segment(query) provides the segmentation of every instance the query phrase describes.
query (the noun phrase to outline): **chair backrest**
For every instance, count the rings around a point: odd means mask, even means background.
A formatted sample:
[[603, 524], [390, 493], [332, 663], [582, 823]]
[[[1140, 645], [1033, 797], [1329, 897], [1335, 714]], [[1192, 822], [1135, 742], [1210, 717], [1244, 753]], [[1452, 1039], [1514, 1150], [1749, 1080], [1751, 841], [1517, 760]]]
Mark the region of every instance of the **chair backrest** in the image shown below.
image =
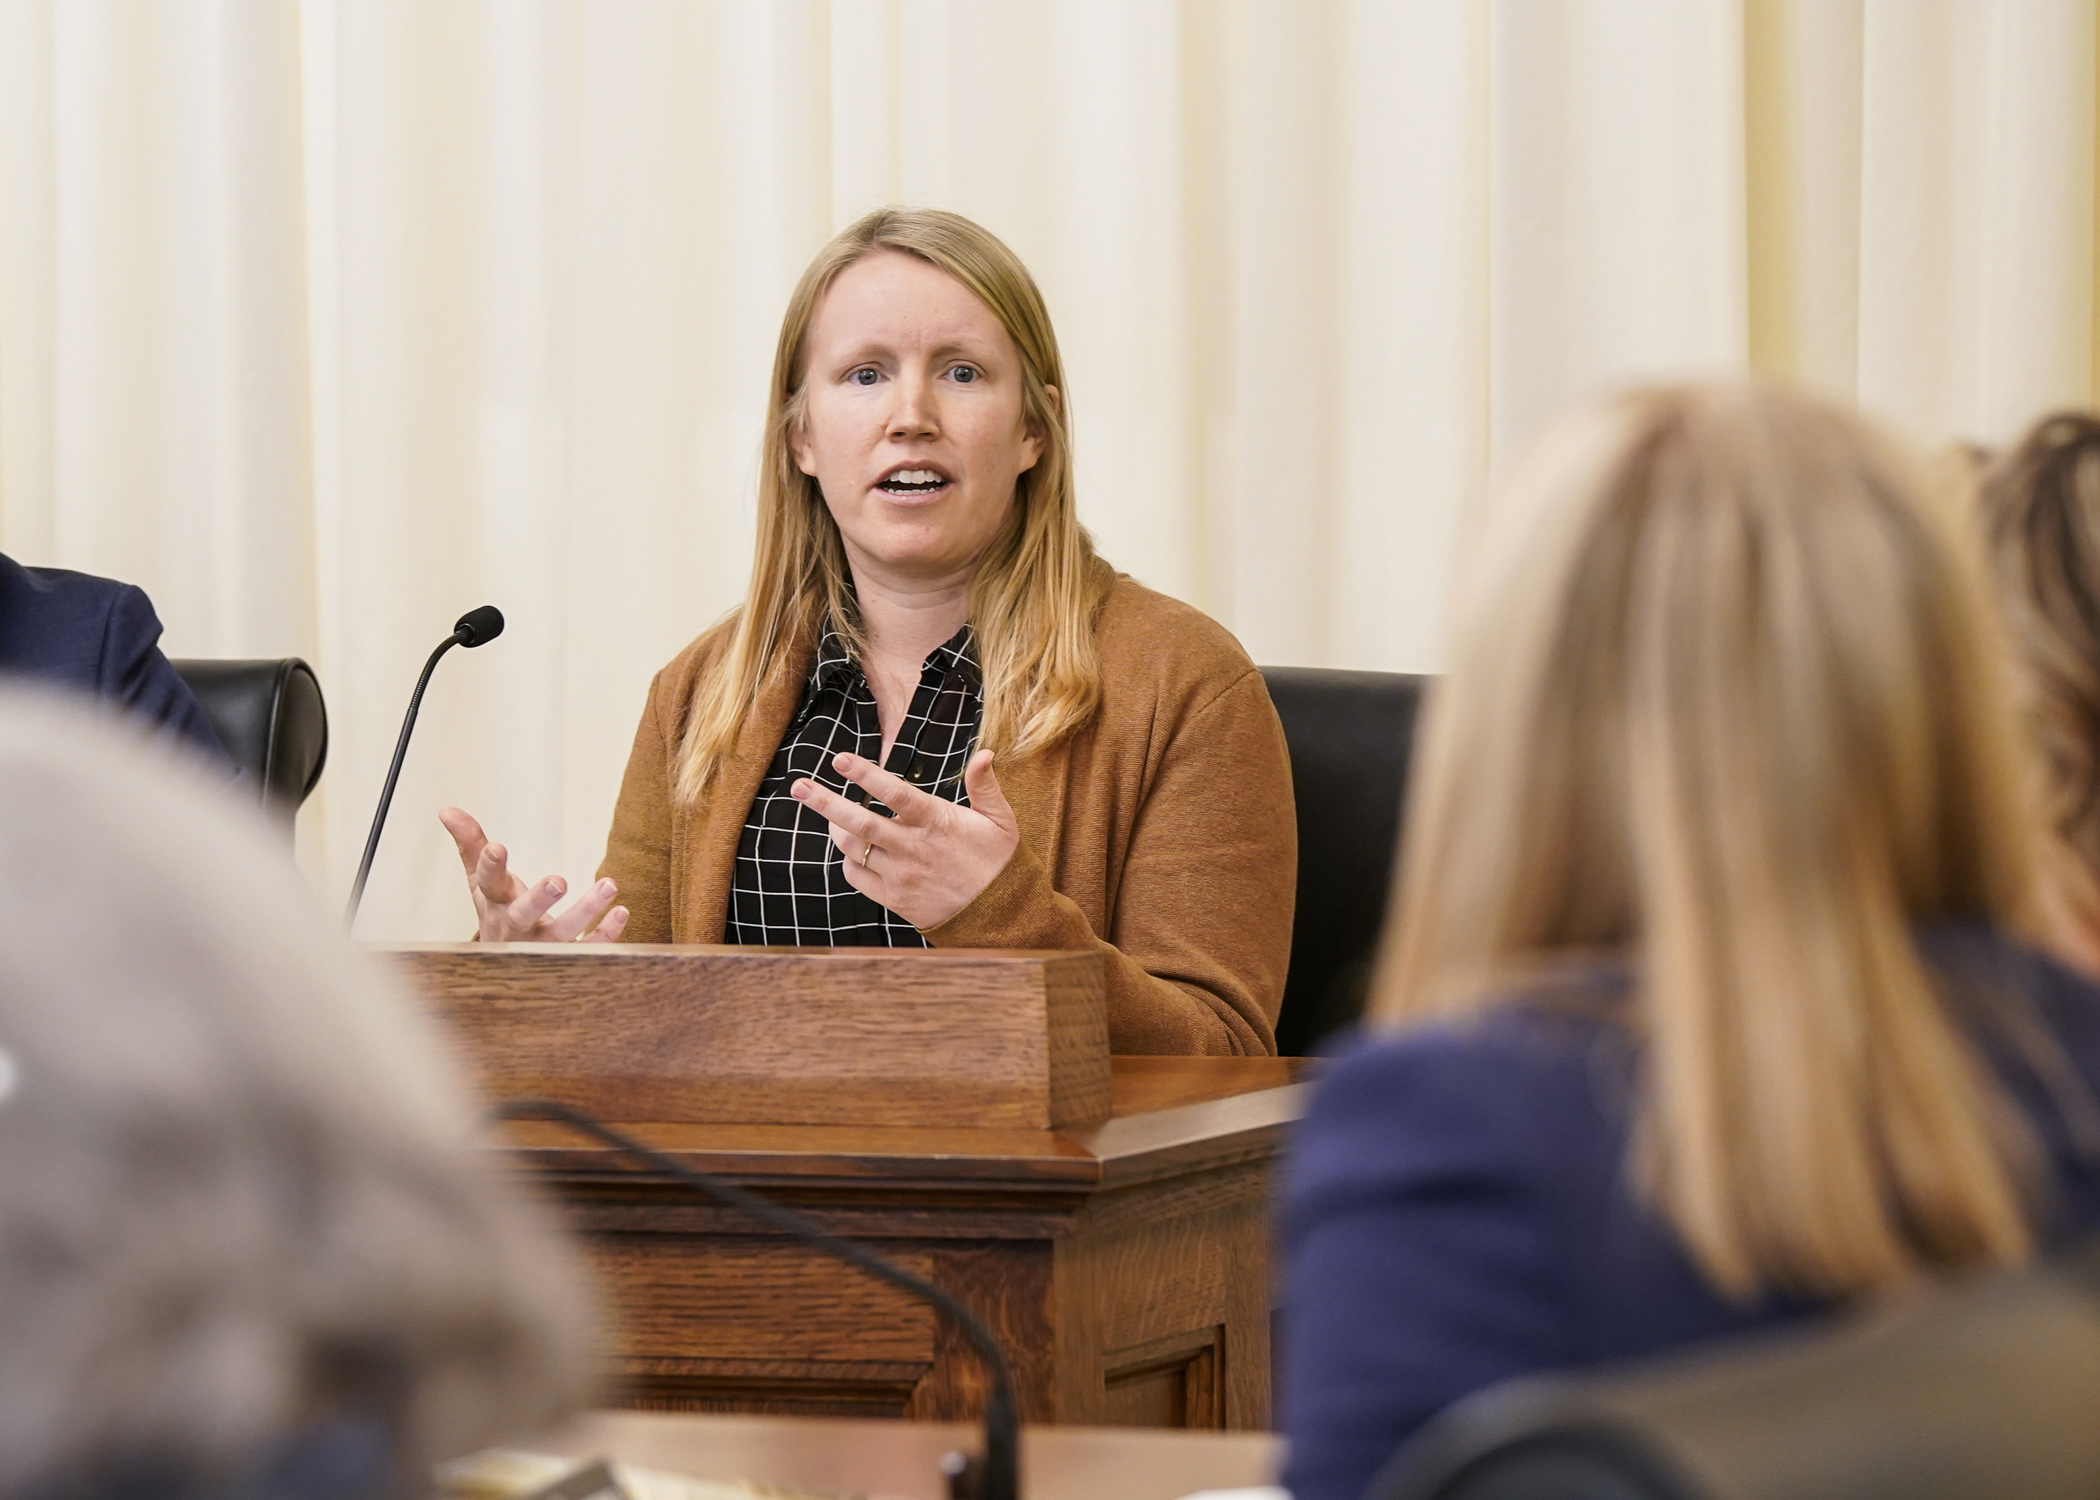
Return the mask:
[[2100, 1493], [2100, 1252], [2090, 1250], [2053, 1265], [1981, 1281], [1784, 1333], [1750, 1336], [1616, 1372], [1518, 1381], [1461, 1402], [1409, 1443], [1367, 1492], [1371, 1500], [1997, 1500], [2089, 1500]]
[[1290, 967], [1277, 1028], [1278, 1048], [1285, 1055], [1304, 1055], [1328, 1035], [1361, 1017], [1375, 945], [1384, 918], [1402, 821], [1404, 789], [1416, 717], [1426, 677], [1378, 672], [1272, 667], [1261, 669], [1288, 741], [1298, 825], [1298, 885]]
[[317, 783], [327, 759], [328, 728], [324, 697], [312, 668], [300, 658], [254, 660], [187, 659], [171, 663], [199, 701], [231, 758], [249, 774], [267, 810], [288, 823]]

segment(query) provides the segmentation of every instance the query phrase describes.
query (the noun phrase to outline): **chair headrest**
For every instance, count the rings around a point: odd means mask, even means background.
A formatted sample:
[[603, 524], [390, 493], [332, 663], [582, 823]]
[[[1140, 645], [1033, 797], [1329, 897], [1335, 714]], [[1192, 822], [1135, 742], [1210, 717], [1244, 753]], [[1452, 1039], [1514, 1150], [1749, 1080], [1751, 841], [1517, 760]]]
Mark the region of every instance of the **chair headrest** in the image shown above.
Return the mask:
[[171, 663], [196, 696], [231, 758], [250, 774], [268, 808], [288, 819], [311, 792], [326, 765], [328, 730], [325, 702], [315, 673], [301, 658], [276, 659], [187, 659]]

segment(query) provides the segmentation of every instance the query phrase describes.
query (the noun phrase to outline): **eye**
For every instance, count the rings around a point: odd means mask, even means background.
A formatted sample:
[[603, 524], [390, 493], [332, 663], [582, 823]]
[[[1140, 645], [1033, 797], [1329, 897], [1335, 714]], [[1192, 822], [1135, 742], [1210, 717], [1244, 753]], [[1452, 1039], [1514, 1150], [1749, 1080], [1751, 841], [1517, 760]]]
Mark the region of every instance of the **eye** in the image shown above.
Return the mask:
[[860, 367], [848, 373], [847, 378], [848, 382], [865, 387], [877, 383], [880, 377], [878, 371], [871, 367]]
[[981, 372], [973, 366], [966, 364], [960, 364], [951, 368], [950, 375], [957, 383], [964, 384], [972, 383], [982, 378]]

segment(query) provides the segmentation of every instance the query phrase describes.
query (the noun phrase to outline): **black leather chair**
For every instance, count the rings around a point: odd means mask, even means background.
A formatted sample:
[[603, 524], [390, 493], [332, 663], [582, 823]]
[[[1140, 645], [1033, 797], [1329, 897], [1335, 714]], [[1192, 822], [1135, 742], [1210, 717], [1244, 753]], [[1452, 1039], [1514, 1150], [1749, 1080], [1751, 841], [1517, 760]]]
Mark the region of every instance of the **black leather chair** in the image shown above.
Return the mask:
[[327, 759], [328, 729], [324, 697], [312, 668], [300, 658], [266, 660], [177, 659], [171, 664], [192, 690], [233, 760], [246, 770], [267, 811], [288, 825], [318, 781]]
[[2100, 1495], [2100, 1251], [2090, 1250], [2051, 1266], [1983, 1281], [1809, 1329], [1737, 1340], [1613, 1374], [1517, 1381], [1462, 1402], [1422, 1431], [1367, 1491], [1368, 1500], [2002, 1500], [2089, 1500]]
[[1288, 741], [1298, 824], [1298, 885], [1290, 967], [1276, 1033], [1282, 1055], [1305, 1055], [1331, 1033], [1357, 1020], [1363, 1011], [1372, 960], [1385, 913], [1402, 820], [1403, 794], [1417, 713], [1426, 677], [1388, 673], [1273, 667], [1261, 669]]

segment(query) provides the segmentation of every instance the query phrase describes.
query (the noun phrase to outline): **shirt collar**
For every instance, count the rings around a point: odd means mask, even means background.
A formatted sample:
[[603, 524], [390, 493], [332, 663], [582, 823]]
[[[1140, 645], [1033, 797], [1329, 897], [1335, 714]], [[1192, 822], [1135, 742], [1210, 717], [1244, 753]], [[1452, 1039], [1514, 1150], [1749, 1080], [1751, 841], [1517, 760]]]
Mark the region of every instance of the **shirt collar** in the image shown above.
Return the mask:
[[[817, 686], [843, 686], [861, 671], [828, 614], [821, 633], [811, 680]], [[966, 621], [958, 631], [926, 658], [921, 673], [928, 667], [961, 673], [975, 691], [982, 692], [982, 675], [973, 627]]]
[[939, 666], [942, 670], [958, 672], [968, 681], [973, 689], [982, 692], [982, 678], [973, 626], [966, 621], [956, 633], [927, 659], [927, 664]]
[[816, 686], [843, 686], [858, 669], [845, 643], [836, 630], [831, 618], [826, 614], [811, 679]]

